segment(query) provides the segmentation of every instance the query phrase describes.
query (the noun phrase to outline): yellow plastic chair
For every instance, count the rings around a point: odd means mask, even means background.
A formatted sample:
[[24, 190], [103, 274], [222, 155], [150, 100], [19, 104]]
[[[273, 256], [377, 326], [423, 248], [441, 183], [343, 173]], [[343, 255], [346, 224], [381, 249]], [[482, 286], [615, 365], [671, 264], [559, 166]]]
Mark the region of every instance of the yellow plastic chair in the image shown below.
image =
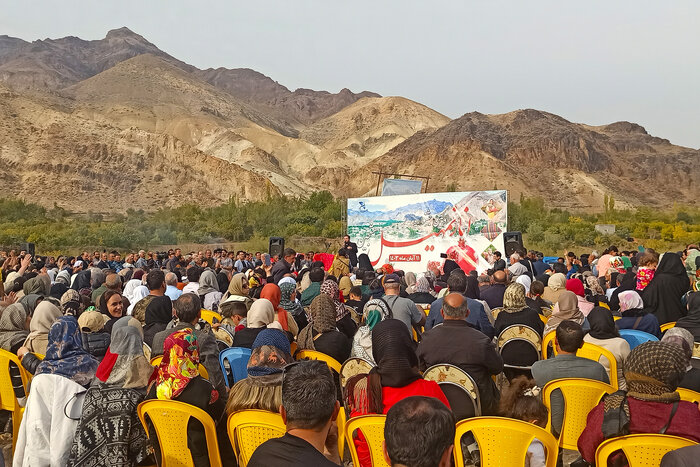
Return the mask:
[[552, 410], [551, 397], [554, 390], [560, 390], [564, 399], [564, 417], [558, 444], [565, 449], [578, 450], [577, 441], [586, 426], [588, 414], [600, 401], [603, 396], [615, 392], [615, 388], [611, 385], [594, 380], [579, 378], [564, 378], [551, 381], [545, 385], [542, 391], [542, 400], [549, 412], [547, 431], [551, 432], [552, 420]]
[[682, 388], [677, 388], [676, 393], [677, 391], [680, 395], [681, 400], [691, 402], [696, 404], [700, 404], [700, 393], [688, 389]]
[[598, 306], [605, 308], [609, 310], [610, 310], [610, 308], [608, 304], [604, 302], [600, 301], [598, 302]]
[[213, 318], [217, 319], [219, 323], [223, 321], [223, 316], [220, 314], [211, 310], [201, 309], [201, 319], [205, 320], [207, 322], [211, 325], [213, 325]]
[[345, 408], [341, 405], [336, 421], [338, 433], [338, 446], [339, 456], [341, 460], [343, 459], [345, 443], [345, 426], [347, 422], [347, 418]]
[[258, 446], [270, 439], [284, 436], [286, 432], [286, 427], [280, 414], [267, 411], [250, 409], [252, 410], [244, 410], [231, 413], [227, 422], [227, 432], [240, 467], [245, 467], [248, 463], [252, 455]]
[[694, 342], [693, 353], [692, 358], [700, 358], [700, 342]]
[[545, 316], [541, 314], [539, 316], [542, 322], [546, 325], [547, 321], [548, 321], [548, 317]]
[[[198, 369], [200, 374], [203, 378], [208, 380], [209, 378], [208, 372], [204, 366], [200, 363], [198, 365]], [[151, 365], [157, 367], [159, 366], [162, 360], [163, 356], [161, 355], [159, 356], [153, 357], [150, 361]]]
[[551, 345], [555, 354], [556, 354], [556, 350], [554, 342], [556, 330], [552, 330], [545, 335], [542, 340], [542, 359], [544, 360], [548, 358], [547, 352], [550, 345]]
[[140, 403], [137, 409], [137, 413], [146, 433], [150, 437], [145, 417], [148, 416], [155, 430], [160, 446], [162, 462], [159, 467], [194, 467], [193, 461], [187, 445], [187, 424], [190, 418], [194, 418], [200, 422], [204, 428], [209, 459], [211, 467], [222, 467], [217, 440], [216, 428], [213, 420], [205, 411], [189, 404], [171, 400], [150, 400]]
[[502, 307], [494, 307], [496, 308], [492, 308], [491, 311], [493, 318], [496, 319], [498, 315], [503, 309]]
[[10, 362], [14, 363], [19, 369], [20, 374], [25, 394], [29, 395], [28, 383], [31, 378], [29, 373], [23, 367], [17, 355], [7, 351], [0, 349], [0, 410], [4, 410], [12, 412], [12, 453], [14, 453], [18, 432], [24, 411], [24, 407], [20, 407], [14, 392], [13, 385], [11, 379], [9, 366]]
[[622, 318], [619, 316], [613, 316], [614, 321], [616, 321], [620, 319]]
[[348, 444], [354, 466], [360, 466], [360, 463], [353, 437], [353, 433], [357, 430], [361, 431], [368, 445], [372, 461], [372, 467], [389, 467], [389, 464], [385, 461], [383, 444], [384, 438], [384, 428], [386, 417], [385, 415], [365, 415], [349, 419], [345, 425], [345, 434]]
[[608, 350], [594, 344], [584, 342], [583, 346], [577, 351], [576, 355], [579, 357], [586, 358], [598, 362], [601, 357], [607, 358], [609, 362], [610, 374], [610, 385], [614, 387], [616, 391], [619, 387], [617, 366], [617, 362], [613, 354]]
[[482, 466], [517, 467], [522, 467], [530, 444], [535, 437], [542, 443], [546, 452], [546, 467], [556, 467], [558, 452], [557, 441], [551, 433], [533, 424], [518, 420], [500, 417], [477, 417], [457, 422], [454, 444], [454, 457], [456, 466], [464, 466], [464, 458], [460, 440], [467, 432], [472, 432], [479, 446]]
[[692, 446], [698, 444], [693, 441], [680, 437], [670, 435], [652, 434], [635, 434], [608, 439], [600, 444], [597, 449], [595, 455], [596, 465], [601, 466], [606, 466], [609, 456], [618, 450], [622, 450], [626, 457], [630, 467], [641, 467], [658, 466], [666, 453], [683, 447]]
[[297, 352], [295, 359], [298, 360], [317, 360], [324, 361], [334, 371], [339, 374], [341, 370], [341, 365], [338, 361], [327, 355], [321, 352], [310, 350], [301, 350]]
[[663, 333], [669, 329], [675, 327], [676, 323], [677, 322], [671, 322], [661, 325], [660, 328], [661, 332]]

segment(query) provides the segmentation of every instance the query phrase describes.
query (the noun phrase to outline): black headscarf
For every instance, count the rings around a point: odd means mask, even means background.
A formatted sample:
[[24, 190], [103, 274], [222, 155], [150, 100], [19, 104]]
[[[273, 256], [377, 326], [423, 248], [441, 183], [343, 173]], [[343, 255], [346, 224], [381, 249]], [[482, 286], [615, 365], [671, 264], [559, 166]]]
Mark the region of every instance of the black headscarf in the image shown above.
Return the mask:
[[449, 259], [446, 259], [443, 268], [443, 274], [442, 278], [446, 281], [448, 279], [453, 270], [459, 269], [459, 265], [454, 261]]
[[216, 277], [219, 291], [224, 292], [228, 290], [229, 284], [230, 282], [226, 273], [222, 272], [221, 272], [216, 275]]
[[690, 294], [689, 294], [687, 302], [688, 310], [686, 316], [677, 320], [676, 327], [680, 327], [686, 329], [693, 335], [696, 342], [700, 341], [700, 292], [695, 292]]
[[466, 290], [464, 294], [466, 297], [474, 299], [480, 299], [480, 294], [478, 282], [477, 278], [471, 275], [466, 275]]
[[610, 338], [620, 337], [615, 325], [614, 319], [611, 312], [605, 308], [596, 306], [591, 311], [587, 317], [590, 327], [590, 336], [597, 339], [612, 339]]
[[610, 309], [614, 311], [619, 310], [619, 293], [626, 291], [634, 291], [636, 288], [636, 273], [632, 272], [628, 272], [624, 274], [624, 275], [620, 286], [616, 288], [612, 295], [609, 303]]
[[644, 311], [655, 314], [660, 324], [676, 321], [687, 313], [681, 301], [683, 295], [688, 291], [690, 284], [688, 276], [681, 258], [677, 254], [669, 252], [663, 255], [652, 279], [642, 293], [642, 298], [644, 302]]
[[90, 281], [91, 277], [91, 271], [88, 269], [78, 273], [71, 287], [74, 290], [79, 291], [86, 288], [90, 289], [91, 287]]
[[358, 268], [363, 271], [374, 271], [374, 268], [373, 268], [368, 255], [365, 253], [363, 253], [358, 256]]
[[154, 297], [148, 304], [145, 311], [144, 341], [150, 346], [156, 333], [165, 330], [167, 325], [172, 319], [172, 304], [171, 299], [167, 296], [160, 296], [158, 297]]

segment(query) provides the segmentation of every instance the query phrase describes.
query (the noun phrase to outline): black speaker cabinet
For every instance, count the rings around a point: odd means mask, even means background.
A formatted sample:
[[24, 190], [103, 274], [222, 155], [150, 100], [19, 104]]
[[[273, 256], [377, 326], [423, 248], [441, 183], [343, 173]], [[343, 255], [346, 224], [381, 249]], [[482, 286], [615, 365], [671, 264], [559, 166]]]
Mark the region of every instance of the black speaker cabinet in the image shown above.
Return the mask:
[[269, 254], [273, 257], [277, 255], [281, 258], [285, 245], [285, 241], [283, 237], [269, 237]]
[[518, 231], [514, 232], [504, 232], [504, 240], [505, 256], [510, 257], [514, 253], [520, 250], [524, 249], [522, 238], [522, 233]]

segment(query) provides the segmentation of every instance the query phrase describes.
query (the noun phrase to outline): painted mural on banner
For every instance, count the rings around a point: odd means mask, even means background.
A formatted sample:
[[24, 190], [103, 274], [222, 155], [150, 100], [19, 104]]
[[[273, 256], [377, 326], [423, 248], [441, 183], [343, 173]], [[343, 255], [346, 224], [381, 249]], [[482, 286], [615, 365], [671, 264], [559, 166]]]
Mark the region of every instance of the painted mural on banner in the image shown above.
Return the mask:
[[466, 272], [473, 270], [480, 272], [490, 268], [494, 262], [493, 251], [504, 252], [503, 233], [507, 231], [507, 192], [503, 190], [489, 191], [414, 194], [410, 195], [374, 197], [348, 199], [348, 234], [358, 246], [359, 254], [366, 253], [375, 268], [388, 263], [401, 270], [419, 273], [429, 269], [442, 268], [445, 259], [441, 257], [441, 253], [454, 260]]

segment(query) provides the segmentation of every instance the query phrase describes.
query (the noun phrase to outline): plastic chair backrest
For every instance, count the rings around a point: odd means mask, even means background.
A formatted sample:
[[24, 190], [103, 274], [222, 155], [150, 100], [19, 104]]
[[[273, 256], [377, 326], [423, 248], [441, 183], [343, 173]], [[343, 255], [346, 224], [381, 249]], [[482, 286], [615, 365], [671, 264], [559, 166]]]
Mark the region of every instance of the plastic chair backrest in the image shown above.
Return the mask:
[[548, 354], [547, 354], [549, 346], [551, 345], [554, 353], [556, 353], [555, 345], [554, 343], [556, 330], [552, 330], [545, 335], [542, 340], [542, 358], [543, 360], [548, 358]]
[[147, 415], [155, 430], [160, 446], [162, 461], [160, 467], [188, 467], [194, 465], [188, 446], [187, 425], [191, 417], [197, 419], [204, 428], [209, 459], [211, 467], [222, 467], [217, 440], [216, 427], [213, 420], [205, 411], [189, 404], [171, 400], [149, 400], [141, 403], [137, 409], [137, 413], [146, 433], [150, 436], [146, 422]]
[[629, 467], [639, 467], [658, 466], [666, 453], [684, 447], [696, 445], [694, 441], [679, 437], [670, 435], [652, 434], [636, 434], [608, 439], [599, 445], [595, 455], [596, 465], [601, 466], [606, 466], [608, 459], [615, 451], [622, 450], [628, 461]]
[[660, 326], [660, 329], [662, 333], [663, 333], [669, 329], [675, 327], [676, 323], [675, 321], [673, 322], [666, 323]]
[[548, 317], [544, 316], [543, 314], [539, 314], [539, 316], [541, 320], [544, 323], [542, 324], [546, 324], [548, 321]]
[[558, 452], [557, 441], [551, 433], [533, 424], [518, 420], [500, 417], [477, 417], [457, 422], [456, 429], [454, 447], [455, 466], [464, 466], [464, 458], [461, 446], [461, 437], [471, 431], [480, 447], [481, 466], [520, 467], [525, 464], [525, 459], [529, 445], [535, 437], [542, 443], [546, 452], [546, 467], [556, 467]]
[[696, 404], [700, 404], [700, 393], [687, 389], [678, 387], [676, 390], [680, 395], [681, 400], [691, 402]]
[[564, 403], [564, 414], [559, 441], [559, 446], [565, 449], [578, 450], [577, 442], [586, 425], [589, 412], [598, 404], [603, 396], [614, 392], [615, 388], [608, 384], [594, 380], [579, 378], [565, 378], [551, 381], [545, 385], [542, 391], [542, 400], [549, 412], [547, 428], [551, 432], [552, 420], [552, 405], [551, 400], [552, 392], [559, 389], [563, 395]]
[[339, 371], [341, 388], [345, 388], [348, 380], [352, 377], [359, 374], [368, 373], [375, 365], [371, 362], [365, 359], [357, 357], [353, 357], [345, 361], [341, 366]]
[[618, 321], [617, 320], [621, 319], [621, 316], [613, 316], [614, 321]]
[[458, 385], [465, 389], [472, 400], [474, 407], [474, 413], [479, 417], [481, 413], [481, 406], [479, 389], [473, 378], [466, 372], [457, 366], [449, 364], [438, 364], [430, 367], [423, 373], [423, 379], [433, 381], [439, 384], [444, 383], [450, 383]]
[[145, 357], [150, 360], [152, 351], [150, 346], [144, 342], [142, 347], [144, 354]]
[[24, 408], [20, 407], [14, 391], [10, 373], [10, 361], [18, 367], [24, 389], [25, 395], [29, 394], [28, 387], [28, 383], [30, 379], [30, 375], [23, 367], [17, 355], [7, 351], [0, 349], [0, 410], [4, 410], [12, 412], [12, 452], [13, 454], [21, 421], [24, 413]]
[[338, 446], [339, 456], [342, 461], [344, 455], [345, 439], [345, 426], [347, 422], [347, 418], [345, 409], [342, 405], [339, 409], [338, 415], [336, 420], [338, 436]]
[[213, 318], [217, 319], [219, 323], [223, 321], [223, 316], [220, 314], [211, 310], [201, 309], [201, 319], [205, 320], [207, 322], [211, 325], [213, 324]]
[[255, 410], [251, 409], [234, 412], [228, 417], [227, 426], [228, 435], [237, 458], [239, 467], [245, 467], [250, 460], [253, 453], [258, 447], [269, 439], [281, 437], [286, 433], [286, 427], [280, 414], [261, 410]]
[[[198, 369], [200, 374], [203, 378], [208, 380], [209, 378], [208, 372], [204, 366], [200, 363], [198, 365]], [[162, 360], [163, 356], [161, 355], [151, 358], [150, 362], [152, 366], [158, 367], [160, 364]]]
[[247, 365], [251, 355], [252, 349], [237, 347], [228, 348], [220, 352], [219, 357], [220, 366], [223, 373], [226, 386], [229, 387], [229, 379], [227, 371], [225, 367], [225, 361], [227, 361], [230, 367], [234, 384], [240, 380], [244, 379], [248, 376], [247, 371]]
[[650, 341], [658, 341], [657, 337], [653, 335], [639, 330], [629, 329], [620, 329], [619, 332], [620, 336], [627, 341], [631, 349], [633, 349], [637, 346], [645, 342]]
[[694, 342], [693, 353], [692, 357], [695, 358], [700, 358], [700, 342]]
[[301, 350], [296, 353], [295, 360], [318, 360], [326, 362], [329, 367], [337, 373], [340, 373], [341, 368], [341, 364], [337, 361], [331, 357], [321, 352], [310, 350]]
[[498, 315], [503, 309], [502, 307], [494, 307], [496, 308], [492, 308], [491, 311], [493, 318], [496, 319]]
[[542, 340], [538, 332], [532, 328], [526, 325], [512, 325], [505, 328], [499, 335], [497, 339], [497, 346], [500, 350], [508, 343], [511, 341], [528, 341], [533, 345], [538, 353], [541, 351], [542, 345]]
[[584, 342], [582, 347], [577, 351], [576, 355], [579, 357], [585, 358], [599, 362], [600, 358], [604, 357], [608, 359], [610, 372], [609, 379], [610, 377], [610, 385], [614, 387], [617, 391], [619, 387], [617, 367], [617, 362], [613, 354], [608, 350], [596, 345], [586, 342]]
[[384, 428], [386, 417], [385, 415], [365, 415], [349, 419], [345, 425], [345, 433], [354, 466], [361, 466], [355, 445], [353, 441], [353, 433], [357, 430], [361, 431], [368, 445], [372, 462], [372, 467], [380, 467], [389, 466], [384, 457], [383, 445], [384, 437]]

